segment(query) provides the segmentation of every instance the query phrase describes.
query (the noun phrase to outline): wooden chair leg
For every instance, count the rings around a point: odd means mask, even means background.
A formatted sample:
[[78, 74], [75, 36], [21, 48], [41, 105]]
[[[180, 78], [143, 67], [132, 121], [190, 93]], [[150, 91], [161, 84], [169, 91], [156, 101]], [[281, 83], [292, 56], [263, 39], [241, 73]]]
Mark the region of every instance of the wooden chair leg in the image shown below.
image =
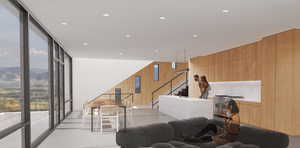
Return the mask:
[[120, 131], [119, 130], [119, 119], [120, 118], [116, 117], [116, 132]]
[[101, 115], [100, 117], [100, 132], [102, 135], [103, 131], [103, 121]]

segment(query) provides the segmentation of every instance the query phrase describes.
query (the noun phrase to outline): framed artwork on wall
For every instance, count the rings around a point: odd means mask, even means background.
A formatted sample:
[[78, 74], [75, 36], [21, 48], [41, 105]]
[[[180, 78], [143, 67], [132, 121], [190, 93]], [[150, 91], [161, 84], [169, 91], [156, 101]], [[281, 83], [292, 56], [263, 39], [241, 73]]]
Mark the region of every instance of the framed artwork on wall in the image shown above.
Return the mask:
[[153, 70], [154, 74], [154, 81], [159, 81], [159, 64], [154, 64]]
[[135, 93], [141, 93], [141, 76], [135, 76]]

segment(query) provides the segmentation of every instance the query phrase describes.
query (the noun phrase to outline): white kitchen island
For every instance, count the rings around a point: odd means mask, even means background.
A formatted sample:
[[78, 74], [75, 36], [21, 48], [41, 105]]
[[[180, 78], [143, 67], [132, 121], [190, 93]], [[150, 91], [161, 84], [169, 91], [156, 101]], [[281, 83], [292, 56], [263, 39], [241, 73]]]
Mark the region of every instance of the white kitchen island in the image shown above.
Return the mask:
[[196, 117], [205, 117], [209, 119], [213, 119], [213, 100], [211, 99], [207, 99], [191, 98], [175, 96], [167, 95], [162, 95], [164, 96], [159, 96], [159, 110], [160, 112], [173, 117], [177, 119], [186, 119]]

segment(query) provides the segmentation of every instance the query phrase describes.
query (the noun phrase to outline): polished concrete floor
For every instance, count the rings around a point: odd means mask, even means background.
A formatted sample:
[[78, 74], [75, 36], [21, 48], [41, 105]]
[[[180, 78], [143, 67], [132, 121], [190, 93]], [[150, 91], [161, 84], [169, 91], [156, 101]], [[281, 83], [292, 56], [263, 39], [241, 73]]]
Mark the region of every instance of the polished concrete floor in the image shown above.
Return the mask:
[[[97, 128], [96, 121], [94, 122], [95, 130], [94, 132], [91, 132], [90, 127], [90, 120], [83, 122], [80, 112], [74, 112], [48, 137], [39, 147], [40, 148], [99, 148], [120, 148], [116, 145], [115, 138], [115, 133], [111, 132], [112, 131], [107, 131], [101, 134], [99, 131], [99, 128]], [[128, 127], [145, 125], [154, 123], [167, 122], [175, 119], [160, 113], [156, 110], [148, 109], [137, 109], [133, 111], [132, 118], [128, 117], [128, 121], [127, 125]], [[121, 116], [120, 120], [121, 126], [120, 124], [121, 129], [124, 125]]]
[[[38, 148], [119, 148], [115, 142], [115, 134], [112, 132], [105, 132], [102, 134], [100, 133], [98, 128], [96, 126], [95, 132], [90, 132], [90, 121], [82, 122], [82, 120], [80, 112], [74, 112], [44, 141]], [[163, 122], [167, 122], [175, 119], [160, 113], [155, 110], [147, 109], [138, 109], [134, 110], [132, 118], [128, 118], [129, 122], [128, 121], [128, 126], [137, 126], [150, 124], [155, 123]], [[300, 148], [300, 137], [290, 137], [290, 146], [287, 148]], [[120, 125], [121, 127], [124, 125]]]

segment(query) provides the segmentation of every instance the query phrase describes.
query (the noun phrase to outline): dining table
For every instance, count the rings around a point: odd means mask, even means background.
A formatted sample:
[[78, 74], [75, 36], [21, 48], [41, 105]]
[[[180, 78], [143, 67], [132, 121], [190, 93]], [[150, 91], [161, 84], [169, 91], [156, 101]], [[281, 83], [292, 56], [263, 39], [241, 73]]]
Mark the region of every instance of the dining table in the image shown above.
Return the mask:
[[114, 101], [116, 100], [108, 99], [102, 99], [98, 100], [94, 102], [87, 104], [86, 107], [89, 107], [91, 110], [91, 124], [90, 129], [92, 133], [94, 130], [94, 112], [96, 109], [100, 110], [101, 106], [112, 105], [116, 105], [114, 106], [119, 107], [123, 109], [124, 113], [124, 128], [126, 131], [126, 125], [127, 115], [126, 110], [127, 112], [127, 107], [124, 105], [118, 104]]

